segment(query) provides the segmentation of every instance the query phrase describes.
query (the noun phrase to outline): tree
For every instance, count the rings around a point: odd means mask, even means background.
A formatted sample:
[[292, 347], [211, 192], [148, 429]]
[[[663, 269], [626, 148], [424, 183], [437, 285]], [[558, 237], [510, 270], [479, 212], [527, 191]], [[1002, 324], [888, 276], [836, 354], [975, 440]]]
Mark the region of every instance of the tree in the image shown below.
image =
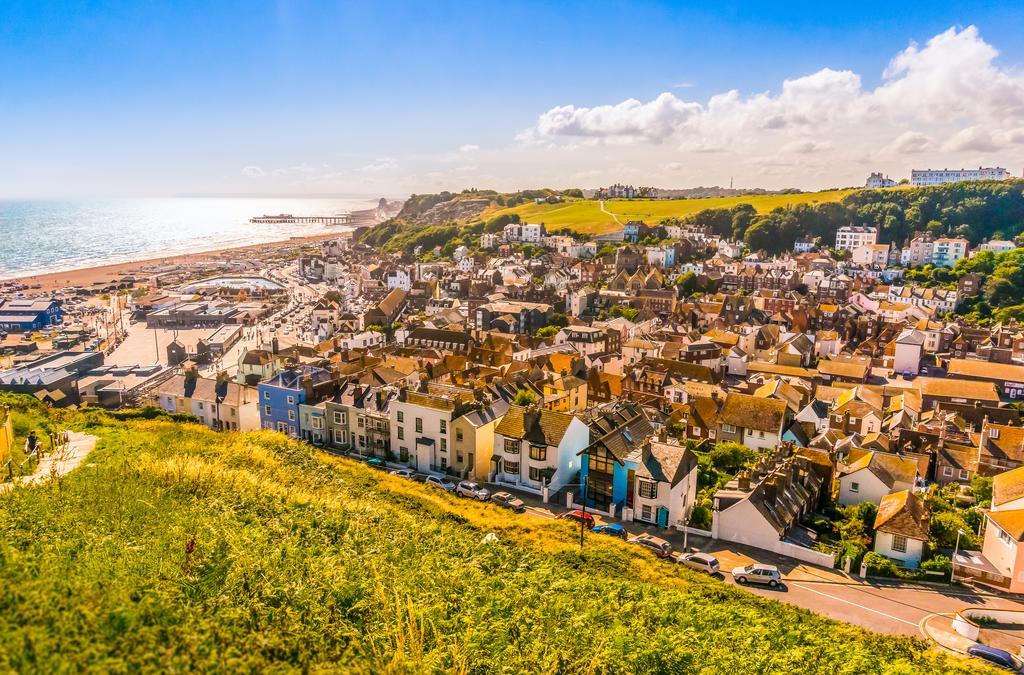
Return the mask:
[[701, 290], [700, 284], [696, 274], [691, 271], [681, 275], [677, 281], [677, 284], [685, 295], [689, 296]]
[[739, 443], [733, 442], [719, 442], [709, 453], [710, 460], [715, 469], [730, 474], [735, 474], [755, 457], [754, 451]]
[[528, 390], [523, 389], [519, 389], [514, 397], [513, 402], [515, 405], [525, 407], [531, 406], [537, 404], [538, 400], [536, 394]]
[[568, 326], [569, 322], [568, 318], [566, 314], [556, 312], [551, 315], [549, 322], [549, 326], [554, 326], [559, 328], [563, 328]]
[[543, 338], [554, 337], [558, 333], [560, 329], [558, 326], [549, 325], [540, 328], [536, 331], [535, 335], [539, 338]]
[[971, 491], [977, 502], [977, 506], [981, 507], [983, 502], [991, 503], [993, 486], [993, 478], [979, 475], [975, 475], [971, 482]]

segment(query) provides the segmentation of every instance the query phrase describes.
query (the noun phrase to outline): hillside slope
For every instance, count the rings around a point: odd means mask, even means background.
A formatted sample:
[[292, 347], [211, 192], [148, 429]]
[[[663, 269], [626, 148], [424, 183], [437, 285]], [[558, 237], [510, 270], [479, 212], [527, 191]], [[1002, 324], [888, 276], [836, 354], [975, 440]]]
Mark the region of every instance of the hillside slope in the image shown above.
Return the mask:
[[855, 190], [832, 190], [821, 192], [790, 194], [758, 195], [696, 199], [648, 200], [606, 200], [602, 211], [601, 202], [594, 200], [576, 200], [558, 204], [543, 204], [527, 203], [509, 209], [491, 208], [481, 214], [482, 218], [491, 218], [508, 213], [518, 214], [524, 222], [543, 222], [550, 228], [568, 227], [581, 233], [600, 234], [621, 229], [612, 214], [624, 223], [629, 220], [641, 220], [653, 225], [665, 218], [689, 216], [705, 209], [718, 208], [729, 208], [738, 204], [750, 204], [760, 213], [766, 213], [776, 207], [792, 205], [837, 202]]
[[[116, 421], [101, 413], [73, 413], [72, 424], [102, 437], [99, 448], [77, 472], [46, 487], [16, 490], [0, 497], [0, 670], [192, 670], [332, 669], [363, 672], [440, 670], [466, 672], [786, 672], [790, 673], [977, 672], [976, 668], [928, 650], [917, 640], [876, 635], [673, 568], [607, 538], [591, 537], [582, 556], [569, 525], [511, 514], [488, 505], [465, 502], [342, 459], [328, 458], [272, 432], [217, 435], [199, 426], [160, 421]], [[488, 532], [495, 532], [499, 543], [481, 543]]]

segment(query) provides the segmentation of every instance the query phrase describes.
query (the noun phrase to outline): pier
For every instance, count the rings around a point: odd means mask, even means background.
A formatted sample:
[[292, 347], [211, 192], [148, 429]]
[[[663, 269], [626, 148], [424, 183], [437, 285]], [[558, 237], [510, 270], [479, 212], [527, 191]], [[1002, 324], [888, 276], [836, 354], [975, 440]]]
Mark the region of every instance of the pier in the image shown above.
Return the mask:
[[250, 218], [249, 223], [279, 224], [288, 223], [319, 223], [333, 225], [351, 224], [352, 220], [352, 214], [346, 213], [330, 216], [295, 216], [291, 214], [263, 215]]

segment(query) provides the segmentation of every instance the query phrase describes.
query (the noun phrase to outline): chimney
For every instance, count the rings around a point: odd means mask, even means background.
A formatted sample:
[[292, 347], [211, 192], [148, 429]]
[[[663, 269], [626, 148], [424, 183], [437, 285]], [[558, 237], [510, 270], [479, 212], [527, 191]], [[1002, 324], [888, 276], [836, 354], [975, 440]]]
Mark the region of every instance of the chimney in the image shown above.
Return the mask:
[[740, 490], [747, 491], [750, 489], [751, 481], [751, 477], [749, 471], [743, 470], [737, 474], [738, 487]]
[[314, 394], [313, 379], [309, 374], [302, 376], [300, 383], [305, 395], [305, 403], [312, 403], [314, 400]]
[[765, 503], [770, 506], [774, 506], [777, 496], [777, 488], [775, 484], [772, 480], [769, 480], [764, 482], [762, 486]]

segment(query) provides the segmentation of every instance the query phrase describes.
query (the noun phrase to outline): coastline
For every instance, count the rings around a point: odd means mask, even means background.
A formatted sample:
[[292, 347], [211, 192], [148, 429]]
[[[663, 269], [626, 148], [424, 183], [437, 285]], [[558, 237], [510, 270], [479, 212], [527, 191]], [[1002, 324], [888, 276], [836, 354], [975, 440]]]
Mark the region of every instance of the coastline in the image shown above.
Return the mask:
[[352, 231], [334, 232], [312, 235], [298, 236], [283, 240], [179, 254], [52, 272], [12, 277], [0, 281], [6, 283], [20, 283], [28, 286], [27, 293], [36, 294], [55, 291], [70, 287], [88, 287], [98, 283], [108, 283], [122, 276], [148, 274], [153, 266], [185, 263], [225, 261], [242, 255], [287, 248], [339, 238]]

